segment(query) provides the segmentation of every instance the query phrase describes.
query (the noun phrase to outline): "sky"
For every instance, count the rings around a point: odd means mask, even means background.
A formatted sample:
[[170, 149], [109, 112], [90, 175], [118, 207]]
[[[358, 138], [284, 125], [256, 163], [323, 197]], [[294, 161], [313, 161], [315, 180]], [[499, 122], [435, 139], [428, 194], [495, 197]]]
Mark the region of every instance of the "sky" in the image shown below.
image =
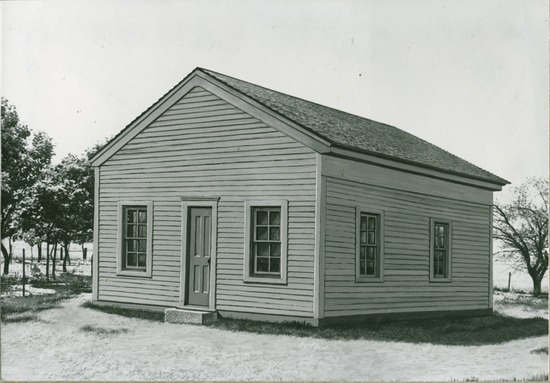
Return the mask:
[[548, 176], [549, 85], [548, 0], [376, 0], [354, 1], [349, 0], [159, 1], [146, 0], [78, 1], [1, 1], [1, 49], [2, 53], [1, 94], [16, 106], [21, 120], [35, 131], [44, 131], [53, 138], [56, 148], [56, 162], [69, 153], [80, 154], [95, 143], [115, 135], [196, 67], [202, 67], [315, 102], [399, 127], [508, 180], [517, 187], [527, 176]]

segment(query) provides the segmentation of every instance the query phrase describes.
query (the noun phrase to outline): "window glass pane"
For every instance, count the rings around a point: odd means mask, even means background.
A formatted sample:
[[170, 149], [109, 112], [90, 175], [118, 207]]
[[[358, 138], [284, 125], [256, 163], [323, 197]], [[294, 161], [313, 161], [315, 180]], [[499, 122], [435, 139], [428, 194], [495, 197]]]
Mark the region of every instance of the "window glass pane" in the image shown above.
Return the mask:
[[367, 247], [367, 260], [374, 260], [376, 252], [375, 251], [375, 247]]
[[360, 264], [360, 275], [365, 275], [366, 273], [366, 263], [365, 261], [361, 261]]
[[127, 256], [127, 266], [137, 266], [137, 254], [135, 253], [128, 253]]
[[136, 237], [136, 225], [128, 224], [127, 227], [127, 231], [126, 235], [128, 238], [132, 237]]
[[132, 252], [137, 251], [137, 241], [133, 240], [126, 240], [127, 251]]
[[141, 238], [146, 238], [147, 236], [147, 226], [145, 225], [138, 225], [138, 236]]
[[367, 217], [362, 216], [361, 219], [360, 230], [366, 230], [367, 228]]
[[367, 267], [366, 274], [369, 275], [374, 275], [374, 262], [372, 261], [367, 261]]
[[269, 232], [269, 239], [272, 241], [279, 241], [280, 239], [280, 228], [278, 227], [270, 227]]
[[265, 256], [265, 257], [269, 256], [269, 244], [267, 243], [256, 243], [256, 255], [261, 256]]
[[256, 240], [268, 240], [268, 228], [266, 227], [257, 227], [256, 230]]
[[134, 223], [137, 221], [136, 214], [137, 213], [136, 210], [131, 209], [127, 209], [127, 218], [126, 222], [129, 223]]
[[146, 265], [146, 254], [144, 253], [139, 253], [138, 256], [138, 266], [143, 267], [147, 266]]
[[145, 210], [140, 210], [138, 214], [138, 222], [141, 223], [146, 223], [147, 221], [147, 211]]
[[365, 260], [366, 258], [366, 247], [362, 246], [360, 248], [360, 260]]
[[268, 272], [269, 270], [269, 258], [258, 257], [257, 260], [257, 270], [255, 271], [262, 272]]
[[280, 272], [280, 258], [271, 258], [270, 261], [270, 272]]
[[271, 254], [270, 252], [271, 257], [280, 257], [281, 255], [281, 245], [278, 243], [274, 243], [270, 244], [271, 250]]
[[376, 225], [376, 221], [375, 217], [368, 217], [368, 230], [375, 230]]
[[267, 225], [268, 223], [268, 212], [266, 211], [256, 211], [256, 225]]
[[147, 251], [146, 250], [146, 240], [139, 240], [138, 243], [138, 251], [143, 252]]
[[375, 244], [375, 232], [373, 231], [369, 231], [368, 234], [368, 242], [366, 243], [371, 244]]
[[366, 244], [367, 242], [367, 232], [365, 231], [361, 231], [360, 236], [360, 243], [362, 244]]
[[269, 224], [272, 225], [280, 225], [280, 212], [278, 211], [271, 211], [269, 214]]

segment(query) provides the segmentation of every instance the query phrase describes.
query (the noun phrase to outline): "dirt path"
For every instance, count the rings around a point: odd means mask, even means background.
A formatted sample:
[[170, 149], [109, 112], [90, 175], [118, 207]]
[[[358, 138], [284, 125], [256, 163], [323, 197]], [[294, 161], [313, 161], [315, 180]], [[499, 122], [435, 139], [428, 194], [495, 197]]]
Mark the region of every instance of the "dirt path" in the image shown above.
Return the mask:
[[[533, 350], [548, 345], [547, 337], [538, 337], [495, 345], [476, 347], [441, 346], [369, 341], [337, 341], [229, 332], [200, 326], [159, 323], [107, 314], [81, 307], [81, 303], [91, 297], [84, 295], [65, 302], [62, 307], [39, 314], [41, 321], [22, 323], [9, 323], [2, 326], [2, 378], [6, 380], [443, 380], [476, 378], [483, 380], [523, 378], [548, 372], [547, 356], [529, 353]], [[114, 335], [99, 335], [79, 330], [86, 325], [125, 331]]]

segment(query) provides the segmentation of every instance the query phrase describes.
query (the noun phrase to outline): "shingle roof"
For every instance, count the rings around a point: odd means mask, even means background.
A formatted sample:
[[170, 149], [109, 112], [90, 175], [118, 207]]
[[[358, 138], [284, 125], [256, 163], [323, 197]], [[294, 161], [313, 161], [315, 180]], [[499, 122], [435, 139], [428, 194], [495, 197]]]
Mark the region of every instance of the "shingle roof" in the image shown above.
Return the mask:
[[393, 126], [382, 123], [281, 93], [202, 68], [197, 69], [201, 71], [286, 118], [306, 129], [335, 146], [355, 151], [412, 163], [425, 167], [434, 168], [453, 173], [505, 185], [507, 181], [456, 156], [426, 141]]

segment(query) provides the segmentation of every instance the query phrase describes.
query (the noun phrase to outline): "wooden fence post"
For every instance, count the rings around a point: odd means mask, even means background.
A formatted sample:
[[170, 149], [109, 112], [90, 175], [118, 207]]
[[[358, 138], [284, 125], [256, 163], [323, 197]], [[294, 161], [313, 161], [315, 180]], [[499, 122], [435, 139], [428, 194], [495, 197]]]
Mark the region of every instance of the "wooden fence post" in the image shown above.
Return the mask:
[[509, 272], [508, 285], [508, 290], [507, 288], [508, 292], [512, 291], [510, 290], [511, 284], [511, 272]]
[[26, 269], [25, 260], [25, 249], [22, 249], [22, 263], [23, 267], [22, 274], [22, 284], [23, 282], [22, 289], [22, 294], [24, 298], [26, 293], [25, 290], [25, 283], [26, 285], [25, 278], [25, 267]]

